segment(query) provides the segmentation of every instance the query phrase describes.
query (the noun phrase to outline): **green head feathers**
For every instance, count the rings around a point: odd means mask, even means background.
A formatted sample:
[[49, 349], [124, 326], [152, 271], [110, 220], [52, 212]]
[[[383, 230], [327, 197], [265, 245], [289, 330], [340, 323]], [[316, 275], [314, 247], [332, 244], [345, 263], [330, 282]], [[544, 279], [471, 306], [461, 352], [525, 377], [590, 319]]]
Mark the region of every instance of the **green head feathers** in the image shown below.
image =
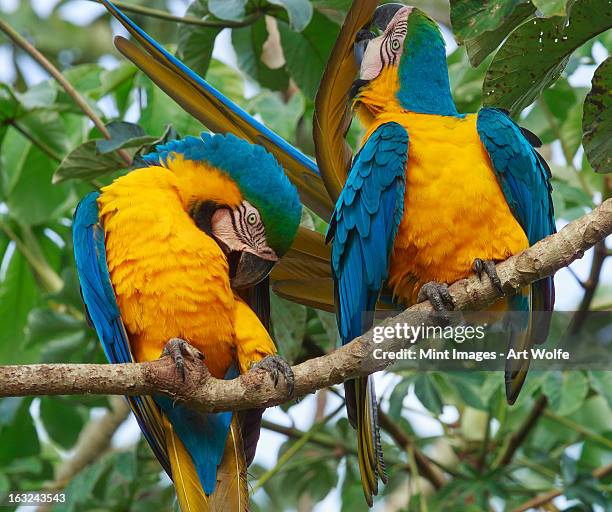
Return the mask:
[[295, 186], [289, 181], [282, 168], [272, 155], [259, 145], [251, 144], [232, 135], [214, 135], [202, 133], [200, 138], [190, 136], [158, 147], [155, 153], [144, 156], [144, 160], [150, 165], [158, 165], [160, 161], [166, 163], [168, 158], [174, 153], [182, 154], [185, 159], [204, 162], [226, 173], [236, 183], [244, 198], [258, 210], [264, 224], [267, 242], [279, 257], [286, 253], [293, 241], [300, 223], [302, 206]]

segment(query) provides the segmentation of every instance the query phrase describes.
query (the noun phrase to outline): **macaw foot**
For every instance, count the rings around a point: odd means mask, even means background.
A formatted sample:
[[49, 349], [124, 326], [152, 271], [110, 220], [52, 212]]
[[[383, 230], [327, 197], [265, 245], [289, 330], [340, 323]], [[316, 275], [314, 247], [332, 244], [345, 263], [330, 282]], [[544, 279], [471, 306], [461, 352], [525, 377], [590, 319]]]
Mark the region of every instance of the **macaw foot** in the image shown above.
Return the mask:
[[472, 267], [474, 271], [478, 276], [481, 281], [483, 272], [487, 274], [496, 290], [503, 296], [505, 294], [502, 287], [501, 281], [497, 273], [496, 268], [495, 262], [492, 260], [483, 260], [479, 258], [476, 258], [473, 263]]
[[250, 369], [263, 369], [269, 373], [274, 383], [275, 388], [278, 385], [279, 375], [283, 375], [287, 387], [288, 397], [293, 395], [295, 380], [294, 374], [291, 367], [283, 358], [278, 355], [269, 355], [253, 365]]
[[424, 284], [419, 291], [417, 298], [417, 302], [423, 302], [429, 300], [435, 312], [433, 316], [442, 326], [448, 325], [451, 320], [450, 314], [449, 312], [454, 310], [454, 302], [448, 290], [448, 285], [445, 283], [440, 283], [435, 281], [431, 281]]
[[184, 340], [177, 338], [171, 338], [166, 344], [162, 352], [161, 357], [168, 356], [174, 361], [177, 370], [183, 381], [185, 381], [185, 377], [184, 356], [188, 356], [195, 360], [204, 360], [204, 356], [201, 352]]

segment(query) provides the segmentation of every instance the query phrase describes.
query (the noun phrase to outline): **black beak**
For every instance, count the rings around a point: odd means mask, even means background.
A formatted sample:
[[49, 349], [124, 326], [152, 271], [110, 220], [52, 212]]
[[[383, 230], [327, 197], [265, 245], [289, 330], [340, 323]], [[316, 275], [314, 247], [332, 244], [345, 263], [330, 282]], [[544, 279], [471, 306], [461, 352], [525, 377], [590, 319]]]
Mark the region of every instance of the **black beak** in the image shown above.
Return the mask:
[[397, 12], [401, 9], [405, 7], [405, 5], [397, 3], [390, 3], [379, 6], [375, 11], [371, 24], [372, 25], [376, 26], [379, 30], [384, 31], [389, 23], [393, 18]]
[[230, 283], [233, 289], [241, 289], [250, 287], [255, 285], [262, 281], [271, 271], [276, 261], [261, 258], [249, 252], [242, 252], [240, 253], [232, 253], [233, 257], [227, 258], [230, 265]]
[[354, 46], [354, 54], [357, 67], [360, 67], [363, 59], [368, 42], [376, 37], [374, 33], [368, 30], [362, 29], [357, 33]]

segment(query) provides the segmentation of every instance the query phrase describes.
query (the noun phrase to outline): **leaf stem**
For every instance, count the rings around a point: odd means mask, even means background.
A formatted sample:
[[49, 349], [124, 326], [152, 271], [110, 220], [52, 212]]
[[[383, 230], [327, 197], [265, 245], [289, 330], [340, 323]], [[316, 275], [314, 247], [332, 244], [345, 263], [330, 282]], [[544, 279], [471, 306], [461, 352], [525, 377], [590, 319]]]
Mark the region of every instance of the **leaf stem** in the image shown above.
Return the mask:
[[260, 488], [282, 468], [293, 456], [299, 452], [302, 448], [311, 438], [317, 432], [345, 406], [342, 403], [340, 406], [319, 421], [314, 423], [312, 427], [301, 436], [281, 457], [279, 457], [275, 466], [264, 473], [254, 485], [250, 491], [252, 495]]
[[17, 249], [25, 258], [38, 278], [45, 291], [49, 293], [57, 293], [63, 288], [63, 281], [59, 275], [52, 269], [48, 262], [36, 255], [36, 249], [28, 246], [11, 228], [8, 224], [0, 219], [0, 229], [5, 233], [7, 237], [15, 243]]
[[[238, 28], [247, 26], [253, 23], [264, 14], [263, 10], [259, 10], [247, 16], [241, 21], [222, 20], [210, 19], [202, 19], [190, 16], [176, 16], [168, 12], [139, 5], [135, 5], [123, 2], [113, 1], [114, 5], [125, 12], [129, 12], [167, 21], [170, 21], [184, 24], [215, 28]], [[100, 4], [101, 0], [89, 0]]]
[[22, 126], [14, 119], [8, 123], [35, 146], [44, 153], [52, 159], [58, 162], [58, 163], [62, 161], [62, 157], [59, 155], [51, 148], [45, 143], [41, 140], [39, 140], [34, 137]]
[[[70, 83], [54, 65], [39, 51], [22, 36], [3, 20], [0, 20], [0, 30], [6, 34], [11, 40], [25, 51], [45, 69], [63, 88], [66, 92], [86, 115], [90, 118], [96, 127], [106, 139], [110, 139], [110, 135], [103, 122], [96, 114], [84, 98]], [[124, 150], [118, 150], [118, 152], [127, 165], [131, 165], [131, 156]]]
[[559, 415], [548, 409], [542, 413], [549, 418], [566, 427], [577, 432], [590, 439], [612, 450], [612, 441], [573, 421], [568, 418]]

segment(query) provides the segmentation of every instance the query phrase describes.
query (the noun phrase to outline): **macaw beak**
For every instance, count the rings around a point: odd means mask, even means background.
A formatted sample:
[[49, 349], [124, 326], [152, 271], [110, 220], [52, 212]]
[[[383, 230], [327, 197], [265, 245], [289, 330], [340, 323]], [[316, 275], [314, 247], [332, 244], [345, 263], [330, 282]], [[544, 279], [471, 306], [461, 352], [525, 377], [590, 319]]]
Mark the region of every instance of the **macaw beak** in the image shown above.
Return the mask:
[[243, 251], [239, 253], [233, 253], [233, 257], [228, 259], [230, 266], [230, 284], [233, 289], [241, 289], [250, 287], [255, 285], [262, 281], [270, 272], [279, 259], [271, 259], [263, 258], [251, 252]]

